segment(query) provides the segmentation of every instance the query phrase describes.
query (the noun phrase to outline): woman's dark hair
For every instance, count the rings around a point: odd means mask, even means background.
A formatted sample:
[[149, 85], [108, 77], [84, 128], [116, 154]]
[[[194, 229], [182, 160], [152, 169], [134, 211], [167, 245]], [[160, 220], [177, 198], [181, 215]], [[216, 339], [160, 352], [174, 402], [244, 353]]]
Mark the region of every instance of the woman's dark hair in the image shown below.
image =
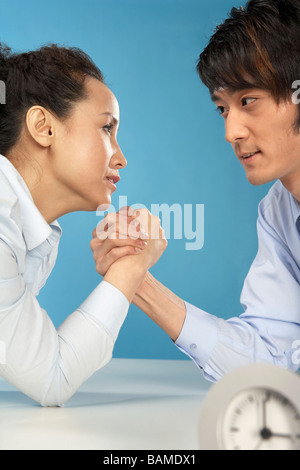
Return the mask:
[[0, 153], [6, 156], [19, 139], [28, 109], [35, 105], [41, 105], [51, 112], [64, 122], [70, 116], [75, 103], [87, 97], [87, 92], [84, 86], [85, 79], [88, 75], [104, 83], [104, 79], [102, 73], [88, 55], [78, 48], [73, 47], [69, 48], [59, 46], [55, 44], [46, 45], [36, 50], [17, 54], [12, 52], [8, 46], [0, 43], [0, 79], [5, 85], [5, 104], [0, 104]]
[[[198, 73], [202, 81], [208, 88], [211, 94], [219, 88], [229, 88], [237, 91], [253, 87], [268, 90], [278, 103], [283, 100], [290, 100], [294, 91], [292, 86], [295, 81], [300, 79], [300, 0], [249, 0], [245, 7], [233, 8], [225, 22], [217, 27], [207, 46], [200, 56], [197, 66]], [[300, 116], [297, 127], [300, 127]]]

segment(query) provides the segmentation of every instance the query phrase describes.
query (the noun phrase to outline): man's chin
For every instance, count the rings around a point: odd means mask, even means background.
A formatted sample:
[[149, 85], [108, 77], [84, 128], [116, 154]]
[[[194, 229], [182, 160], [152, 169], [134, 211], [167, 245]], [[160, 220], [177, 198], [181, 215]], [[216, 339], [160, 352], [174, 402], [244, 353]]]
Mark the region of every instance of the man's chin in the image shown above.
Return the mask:
[[260, 186], [274, 182], [276, 179], [277, 178], [266, 177], [266, 176], [250, 174], [249, 173], [245, 175], [247, 176], [248, 182], [253, 186]]

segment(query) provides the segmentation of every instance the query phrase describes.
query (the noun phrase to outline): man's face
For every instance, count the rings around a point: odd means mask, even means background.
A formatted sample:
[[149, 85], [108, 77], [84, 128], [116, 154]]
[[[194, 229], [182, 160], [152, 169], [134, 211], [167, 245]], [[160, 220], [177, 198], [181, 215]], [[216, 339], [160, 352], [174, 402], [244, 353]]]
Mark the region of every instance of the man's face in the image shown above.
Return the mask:
[[282, 102], [278, 105], [269, 92], [259, 89], [253, 89], [231, 92], [227, 89], [218, 89], [212, 97], [225, 121], [226, 139], [232, 146], [235, 153], [245, 169], [249, 182], [254, 185], [261, 185], [279, 179], [290, 192], [299, 194], [300, 190], [300, 133], [295, 133], [293, 125], [298, 115], [298, 108], [293, 102]]

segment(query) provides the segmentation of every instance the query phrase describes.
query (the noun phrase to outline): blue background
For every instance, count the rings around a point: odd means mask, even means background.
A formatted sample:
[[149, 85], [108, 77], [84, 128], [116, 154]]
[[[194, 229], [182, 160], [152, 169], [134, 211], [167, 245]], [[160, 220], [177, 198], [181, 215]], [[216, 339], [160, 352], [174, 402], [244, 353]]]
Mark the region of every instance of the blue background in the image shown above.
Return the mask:
[[[205, 242], [201, 251], [186, 251], [185, 240], [170, 239], [166, 252], [151, 272], [159, 280], [185, 300], [222, 318], [239, 315], [242, 311], [239, 300], [243, 283], [257, 250], [256, 224], [258, 204], [270, 186], [251, 187], [229, 144], [225, 142], [223, 120], [215, 111], [207, 90], [201, 83], [195, 71], [196, 63], [200, 53], [207, 43], [216, 25], [224, 20], [232, 6], [239, 6], [240, 2], [228, 0], [53, 0], [48, 3], [31, 0], [0, 0], [0, 39], [16, 51], [32, 50], [50, 42], [79, 47], [89, 54], [103, 72], [107, 83], [118, 99], [121, 111], [121, 122], [118, 140], [128, 162], [112, 202], [118, 210], [118, 197], [127, 195], [129, 205], [139, 203], [149, 207], [153, 204], [205, 204]], [[75, 310], [101, 280], [95, 269], [89, 244], [92, 231], [100, 220], [95, 213], [68, 214], [59, 220], [63, 230], [63, 234], [57, 263], [46, 285], [39, 296], [40, 305], [46, 309], [56, 326]], [[114, 357], [130, 358], [186, 359], [185, 355], [178, 351], [166, 334], [132, 304], [128, 316], [122, 328], [114, 350]]]

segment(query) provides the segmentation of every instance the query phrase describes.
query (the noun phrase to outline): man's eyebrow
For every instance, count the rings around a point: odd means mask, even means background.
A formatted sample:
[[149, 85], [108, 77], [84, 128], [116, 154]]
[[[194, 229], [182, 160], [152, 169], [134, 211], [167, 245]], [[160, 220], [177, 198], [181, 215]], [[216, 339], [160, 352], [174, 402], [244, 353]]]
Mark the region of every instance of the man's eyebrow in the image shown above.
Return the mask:
[[119, 121], [118, 120], [112, 113], [108, 112], [103, 112], [105, 113], [101, 113], [98, 115], [107, 115], [112, 117], [114, 124], [114, 125], [118, 125]]
[[[250, 92], [257, 89], [258, 90], [262, 90], [262, 89], [254, 84], [251, 87], [250, 83], [248, 87], [246, 87], [246, 86], [242, 88], [226, 88], [227, 93], [231, 96], [233, 96], [237, 94], [242, 93]], [[212, 92], [210, 96], [211, 96], [211, 100], [214, 102], [218, 101], [222, 101], [223, 99], [222, 97], [216, 94], [216, 92]]]
[[[222, 97], [216, 94], [216, 92], [212, 92], [214, 93], [211, 93], [211, 100], [214, 102], [218, 101], [222, 101]], [[234, 95], [234, 94], [238, 93], [239, 90], [228, 88], [226, 88], [226, 90], [230, 96]]]
[[220, 98], [222, 97], [220, 97], [214, 93], [212, 95], [211, 93], [211, 98], [212, 102], [216, 102], [222, 99]]

